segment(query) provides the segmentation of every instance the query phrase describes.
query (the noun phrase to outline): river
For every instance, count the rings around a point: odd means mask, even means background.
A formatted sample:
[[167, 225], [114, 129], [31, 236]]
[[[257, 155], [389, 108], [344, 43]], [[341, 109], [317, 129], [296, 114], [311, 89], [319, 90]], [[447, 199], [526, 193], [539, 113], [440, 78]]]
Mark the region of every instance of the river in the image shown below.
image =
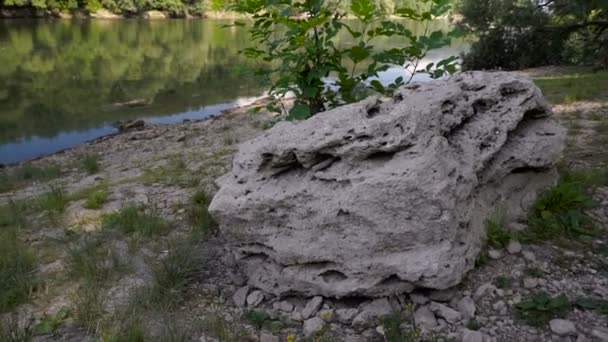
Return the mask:
[[[246, 104], [263, 95], [268, 86], [266, 81], [254, 75], [252, 71], [257, 65], [237, 52], [250, 44], [245, 27], [222, 28], [231, 21], [206, 19], [202, 20], [165, 20], [155, 21], [133, 20], [0, 20], [0, 163], [13, 163], [49, 154], [116, 131], [112, 122], [141, 118], [151, 122], [173, 123], [206, 118], [223, 110]], [[429, 55], [427, 62], [458, 54], [466, 49], [465, 43], [458, 41]], [[381, 75], [381, 80], [385, 82], [404, 72], [398, 68], [394, 68]], [[379, 47], [401, 44], [393, 39], [377, 42]], [[348, 35], [339, 36], [340, 44], [350, 44]], [[447, 23], [437, 24], [447, 27]]]

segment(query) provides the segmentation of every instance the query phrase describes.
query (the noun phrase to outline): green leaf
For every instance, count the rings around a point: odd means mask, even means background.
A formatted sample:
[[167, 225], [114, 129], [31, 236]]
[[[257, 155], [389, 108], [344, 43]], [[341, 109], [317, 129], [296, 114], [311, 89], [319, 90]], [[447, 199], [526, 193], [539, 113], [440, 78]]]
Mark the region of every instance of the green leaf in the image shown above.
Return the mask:
[[370, 84], [374, 89], [380, 93], [384, 93], [385, 91], [385, 87], [377, 80], [372, 80], [370, 83]]
[[304, 104], [299, 103], [294, 105], [294, 106], [290, 111], [288, 116], [288, 120], [304, 120], [310, 117], [311, 116], [311, 112], [309, 106]]
[[370, 51], [371, 49], [372, 48], [358, 45], [350, 48], [349, 53], [348, 53], [353, 62], [358, 63], [364, 60], [370, 56]]

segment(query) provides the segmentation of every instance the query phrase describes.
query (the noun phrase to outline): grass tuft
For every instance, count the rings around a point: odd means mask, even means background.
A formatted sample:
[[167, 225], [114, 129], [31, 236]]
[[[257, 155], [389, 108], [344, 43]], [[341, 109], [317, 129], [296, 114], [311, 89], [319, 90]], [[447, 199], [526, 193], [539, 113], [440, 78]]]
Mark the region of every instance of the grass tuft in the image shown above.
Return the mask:
[[216, 233], [218, 228], [216, 223], [208, 212], [208, 208], [210, 201], [205, 192], [201, 191], [198, 191], [192, 196], [188, 212], [188, 217], [190, 222], [194, 229], [194, 232], [203, 236], [204, 237], [208, 237]]
[[540, 327], [545, 326], [551, 319], [558, 318], [563, 318], [568, 314], [571, 309], [571, 304], [567, 297], [563, 295], [552, 297], [543, 291], [530, 296], [525, 300], [519, 303], [514, 306], [516, 315], [517, 318], [522, 320], [531, 326]]
[[70, 247], [68, 253], [68, 269], [71, 276], [83, 280], [87, 286], [91, 286], [105, 282], [112, 277], [123, 273], [126, 267], [117, 254], [112, 248], [107, 246], [101, 238], [97, 236], [88, 236], [86, 235]]
[[486, 221], [487, 245], [494, 248], [505, 248], [509, 243], [511, 239], [511, 234], [503, 229], [504, 225], [504, 217], [500, 213], [496, 213], [489, 217]]
[[0, 312], [8, 311], [27, 301], [37, 284], [35, 275], [36, 267], [36, 261], [33, 255], [25, 245], [19, 241], [16, 228], [10, 227], [0, 230]]
[[107, 188], [108, 187], [104, 187], [93, 191], [87, 196], [83, 207], [87, 209], [92, 209], [94, 210], [101, 209], [106, 202], [110, 194]]
[[34, 335], [34, 331], [30, 321], [24, 322], [20, 322], [18, 315], [11, 314], [1, 320], [0, 321], [0, 342], [26, 342], [33, 341]]
[[26, 164], [11, 171], [0, 171], [0, 193], [14, 190], [24, 186], [30, 182], [45, 182], [57, 178], [62, 175], [59, 167], [55, 165], [50, 165], [43, 167], [38, 167], [30, 164]]
[[151, 209], [147, 209], [141, 206], [130, 206], [122, 209], [111, 214], [103, 216], [102, 221], [102, 228], [109, 230], [116, 230], [128, 235], [133, 235], [145, 237], [149, 237], [167, 234], [171, 228], [169, 223], [159, 216], [155, 210]]
[[87, 174], [92, 175], [98, 173], [100, 169], [99, 160], [98, 156], [97, 156], [93, 154], [86, 154], [80, 159], [80, 163], [81, 167]]
[[50, 190], [46, 193], [41, 196], [38, 202], [41, 210], [46, 211], [47, 215], [52, 218], [56, 218], [62, 214], [63, 214], [65, 210], [70, 199], [63, 189], [57, 186], [50, 186]]
[[185, 242], [174, 243], [168, 255], [153, 267], [153, 280], [151, 285], [147, 287], [135, 298], [136, 306], [148, 308], [161, 309], [167, 309], [174, 308], [184, 300], [188, 286], [195, 278], [201, 266], [200, 260], [193, 245]]

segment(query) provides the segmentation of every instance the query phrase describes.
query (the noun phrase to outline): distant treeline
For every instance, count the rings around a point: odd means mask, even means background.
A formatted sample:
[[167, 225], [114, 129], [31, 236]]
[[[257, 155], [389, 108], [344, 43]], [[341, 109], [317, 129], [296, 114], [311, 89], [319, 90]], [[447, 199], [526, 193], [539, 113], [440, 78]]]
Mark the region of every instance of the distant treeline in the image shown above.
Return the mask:
[[[104, 9], [113, 13], [123, 15], [135, 15], [146, 11], [155, 10], [162, 11], [174, 16], [191, 15], [203, 15], [209, 12], [223, 12], [229, 10], [230, 5], [237, 0], [0, 0], [0, 11], [3, 9], [7, 10], [24, 9], [35, 11], [42, 13], [67, 13], [75, 11], [83, 11], [91, 13]], [[424, 1], [418, 0], [377, 0], [381, 8], [385, 10], [387, 14], [391, 14], [395, 8], [407, 6], [412, 7], [425, 6]], [[336, 3], [342, 11], [347, 12], [350, 7], [350, 0], [330, 0], [326, 3]]]

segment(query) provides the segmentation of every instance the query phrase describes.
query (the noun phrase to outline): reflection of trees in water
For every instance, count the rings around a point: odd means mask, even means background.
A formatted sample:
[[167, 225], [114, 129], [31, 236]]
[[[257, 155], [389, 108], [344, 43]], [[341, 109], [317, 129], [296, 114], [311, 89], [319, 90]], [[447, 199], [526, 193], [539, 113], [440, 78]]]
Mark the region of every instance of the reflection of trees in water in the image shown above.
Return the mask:
[[[81, 130], [98, 126], [105, 122], [139, 116], [162, 116], [217, 103], [229, 102], [239, 96], [258, 95], [265, 86], [257, 80], [232, 71], [232, 66], [248, 63], [237, 51], [247, 44], [247, 35], [241, 30], [222, 30], [218, 21], [185, 20], [154, 22], [149, 21], [83, 22], [0, 22], [0, 86], [5, 89], [0, 101], [0, 143], [34, 135], [53, 136], [64, 130]], [[132, 108], [113, 104], [141, 99], [151, 103], [148, 107]]]

